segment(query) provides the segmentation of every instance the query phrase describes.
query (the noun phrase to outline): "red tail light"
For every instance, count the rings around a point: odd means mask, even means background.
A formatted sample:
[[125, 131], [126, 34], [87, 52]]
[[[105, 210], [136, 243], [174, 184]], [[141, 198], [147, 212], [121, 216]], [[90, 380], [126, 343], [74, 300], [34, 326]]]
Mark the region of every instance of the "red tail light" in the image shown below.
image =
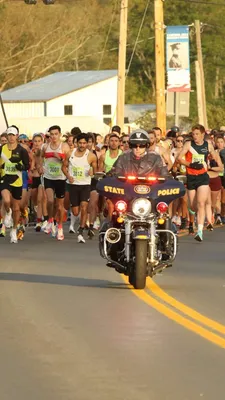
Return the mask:
[[165, 203], [165, 202], [161, 202], [157, 204], [156, 208], [157, 212], [159, 212], [161, 214], [167, 213], [168, 209], [168, 204]]
[[131, 181], [132, 181], [136, 180], [136, 176], [130, 175], [126, 177], [128, 178], [127, 179]]
[[147, 179], [148, 181], [155, 182], [157, 181], [157, 178], [152, 176], [149, 176]]
[[127, 205], [125, 201], [119, 200], [121, 201], [119, 201], [115, 204], [115, 208], [117, 212], [122, 213], [126, 212], [127, 208]]

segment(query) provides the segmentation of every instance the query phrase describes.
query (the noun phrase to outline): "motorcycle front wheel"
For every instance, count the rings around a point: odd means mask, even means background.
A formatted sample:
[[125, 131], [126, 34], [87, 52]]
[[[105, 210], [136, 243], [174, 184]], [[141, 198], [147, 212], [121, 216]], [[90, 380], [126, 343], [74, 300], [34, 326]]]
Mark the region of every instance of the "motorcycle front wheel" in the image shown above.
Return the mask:
[[145, 240], [137, 240], [139, 239], [135, 240], [135, 267], [131, 281], [135, 289], [144, 289], [146, 285], [146, 278], [147, 258], [147, 241]]

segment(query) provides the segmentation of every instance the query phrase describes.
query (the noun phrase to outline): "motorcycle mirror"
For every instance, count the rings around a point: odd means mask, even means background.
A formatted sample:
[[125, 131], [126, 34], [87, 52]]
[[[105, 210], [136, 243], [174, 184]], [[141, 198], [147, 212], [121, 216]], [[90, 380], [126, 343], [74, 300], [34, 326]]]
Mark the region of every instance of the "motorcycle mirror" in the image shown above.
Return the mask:
[[94, 175], [94, 179], [99, 180], [105, 177], [106, 176], [105, 172], [96, 172]]

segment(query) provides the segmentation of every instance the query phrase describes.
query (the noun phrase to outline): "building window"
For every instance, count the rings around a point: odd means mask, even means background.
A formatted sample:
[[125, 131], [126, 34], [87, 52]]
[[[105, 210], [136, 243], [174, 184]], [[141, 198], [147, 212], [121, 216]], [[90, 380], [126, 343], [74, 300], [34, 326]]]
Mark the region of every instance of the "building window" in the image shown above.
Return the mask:
[[127, 124], [129, 123], [129, 118], [127, 117], [124, 118], [124, 123]]
[[112, 106], [110, 105], [103, 105], [103, 115], [111, 115], [112, 113]]
[[73, 106], [71, 105], [64, 105], [64, 115], [73, 115]]
[[108, 125], [112, 124], [111, 123], [111, 118], [103, 118], [103, 122]]

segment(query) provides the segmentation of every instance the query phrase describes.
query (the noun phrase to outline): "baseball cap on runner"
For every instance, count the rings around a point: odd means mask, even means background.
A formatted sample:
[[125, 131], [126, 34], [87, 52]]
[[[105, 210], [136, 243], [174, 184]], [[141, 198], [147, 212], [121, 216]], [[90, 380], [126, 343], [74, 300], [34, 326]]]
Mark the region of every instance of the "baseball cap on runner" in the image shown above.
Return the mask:
[[16, 135], [14, 136], [18, 135], [18, 133], [17, 129], [13, 127], [9, 127], [8, 129], [7, 127], [6, 134], [9, 135]]
[[112, 133], [115, 132], [119, 134], [121, 133], [121, 129], [120, 126], [116, 125], [112, 127]]
[[28, 136], [25, 134], [20, 134], [18, 138], [20, 140], [29, 140]]

